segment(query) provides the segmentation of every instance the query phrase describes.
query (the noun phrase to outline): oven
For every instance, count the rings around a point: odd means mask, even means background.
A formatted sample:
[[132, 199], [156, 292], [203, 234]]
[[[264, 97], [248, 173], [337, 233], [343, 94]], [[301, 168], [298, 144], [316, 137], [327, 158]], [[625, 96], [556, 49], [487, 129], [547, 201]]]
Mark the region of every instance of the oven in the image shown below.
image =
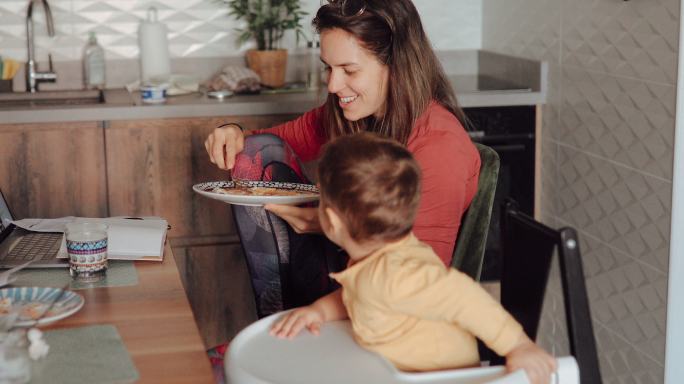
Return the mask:
[[495, 150], [500, 158], [500, 168], [484, 259], [481, 280], [486, 281], [499, 280], [502, 261], [502, 255], [500, 233], [500, 211], [502, 201], [509, 196], [519, 203], [522, 211], [532, 216], [534, 212], [535, 160], [535, 133], [536, 111], [535, 106], [515, 106], [506, 107], [465, 108], [464, 111], [469, 121], [470, 135], [473, 140], [488, 146]]

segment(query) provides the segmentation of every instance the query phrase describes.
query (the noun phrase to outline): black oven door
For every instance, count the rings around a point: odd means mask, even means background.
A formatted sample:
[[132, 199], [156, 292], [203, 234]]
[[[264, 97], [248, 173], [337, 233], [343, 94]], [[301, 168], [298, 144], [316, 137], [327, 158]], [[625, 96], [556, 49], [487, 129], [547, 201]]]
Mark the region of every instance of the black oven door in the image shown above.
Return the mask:
[[505, 198], [510, 197], [516, 200], [520, 205], [520, 209], [524, 212], [532, 215], [534, 208], [534, 185], [535, 139], [533, 133], [521, 133], [517, 134], [507, 134], [474, 136], [473, 140], [488, 146], [495, 150], [500, 156], [500, 168], [486, 247], [481, 280], [486, 281], [499, 280], [502, 256], [500, 233], [500, 213], [501, 205]]
[[517, 106], [464, 108], [469, 133], [473, 141], [479, 142], [494, 149], [500, 155], [500, 170], [486, 248], [481, 279], [485, 281], [499, 280], [502, 256], [500, 234], [500, 207], [504, 199], [508, 197], [515, 199], [520, 205], [520, 209], [529, 215], [533, 215], [534, 206], [535, 164], [535, 144], [536, 106], [530, 105]]

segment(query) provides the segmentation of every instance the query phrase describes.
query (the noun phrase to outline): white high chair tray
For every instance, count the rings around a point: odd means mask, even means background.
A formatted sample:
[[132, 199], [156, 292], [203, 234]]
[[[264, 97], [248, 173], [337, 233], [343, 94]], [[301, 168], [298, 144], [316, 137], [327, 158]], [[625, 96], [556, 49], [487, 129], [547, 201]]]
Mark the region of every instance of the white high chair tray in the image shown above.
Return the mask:
[[[398, 370], [384, 358], [362, 348], [353, 340], [351, 326], [348, 320], [326, 323], [322, 326], [320, 336], [315, 336], [304, 330], [292, 340], [280, 339], [271, 336], [268, 332], [272, 325], [283, 313], [279, 313], [262, 319], [252, 324], [240, 332], [232, 341], [224, 362], [226, 377], [229, 383], [237, 384], [292, 383], [302, 384], [309, 383], [374, 383], [379, 384], [386, 383], [477, 384], [481, 383], [514, 384], [528, 384], [527, 377], [521, 370], [507, 375], [503, 366], [473, 368], [421, 373], [406, 373]], [[579, 384], [579, 373], [574, 357], [558, 358], [558, 384]]]

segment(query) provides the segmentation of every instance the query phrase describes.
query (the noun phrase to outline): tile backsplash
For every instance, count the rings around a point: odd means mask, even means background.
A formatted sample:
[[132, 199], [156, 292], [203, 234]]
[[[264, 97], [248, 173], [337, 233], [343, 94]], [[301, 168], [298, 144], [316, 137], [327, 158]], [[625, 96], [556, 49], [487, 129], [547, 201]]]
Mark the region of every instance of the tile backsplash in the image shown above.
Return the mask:
[[[34, 15], [36, 35], [36, 55], [39, 61], [45, 61], [49, 52], [55, 61], [67, 61], [80, 60], [89, 31], [96, 31], [100, 43], [105, 50], [107, 60], [138, 58], [137, 30], [140, 21], [145, 17], [147, 8], [153, 6], [158, 9], [159, 19], [167, 25], [171, 58], [193, 58], [239, 56], [252, 45], [237, 47], [235, 29], [242, 25], [228, 14], [228, 8], [218, 0], [159, 0], [153, 1], [131, 0], [49, 0], [55, 23], [56, 35], [53, 39], [47, 36], [42, 7], [38, 7]], [[482, 0], [416, 0], [415, 4], [421, 14], [425, 27], [435, 48], [440, 50], [479, 49], [481, 45]], [[25, 18], [28, 0], [0, 0], [0, 55], [26, 61], [26, 37]], [[304, 24], [308, 24], [320, 4], [320, 0], [302, 0], [303, 8], [310, 14]], [[282, 47], [290, 49], [297, 47], [293, 34], [288, 34]]]

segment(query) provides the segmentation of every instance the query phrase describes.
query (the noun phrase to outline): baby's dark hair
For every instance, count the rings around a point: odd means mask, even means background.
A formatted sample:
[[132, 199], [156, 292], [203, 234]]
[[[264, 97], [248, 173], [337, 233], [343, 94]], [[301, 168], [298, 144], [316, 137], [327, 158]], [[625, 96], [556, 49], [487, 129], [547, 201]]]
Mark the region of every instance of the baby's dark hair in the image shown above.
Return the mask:
[[376, 240], [390, 241], [398, 239], [406, 235], [411, 231], [418, 208], [420, 196], [420, 168], [410, 152], [395, 140], [383, 138], [366, 132], [339, 137], [326, 145], [318, 167], [318, 172], [322, 204], [335, 210], [346, 224], [350, 235], [357, 242]]

